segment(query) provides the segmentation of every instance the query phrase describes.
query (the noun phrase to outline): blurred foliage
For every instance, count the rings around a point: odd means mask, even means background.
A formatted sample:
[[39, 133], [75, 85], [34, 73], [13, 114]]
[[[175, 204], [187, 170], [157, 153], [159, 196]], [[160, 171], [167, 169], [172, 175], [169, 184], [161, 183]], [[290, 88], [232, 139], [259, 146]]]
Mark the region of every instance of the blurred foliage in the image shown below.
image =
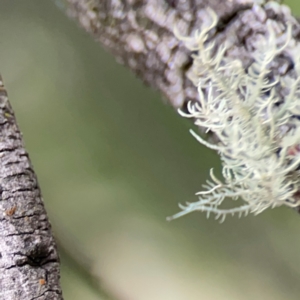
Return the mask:
[[[60, 10], [56, 6], [54, 1], [44, 0], [11, 1], [0, 0], [0, 53], [1, 71], [14, 109], [43, 192], [45, 203], [57, 235], [60, 235], [60, 224], [68, 230], [77, 243], [95, 262], [95, 271], [100, 274], [106, 287], [119, 299], [143, 300], [250, 299], [298, 299], [300, 290], [298, 280], [300, 273], [299, 215], [290, 209], [282, 208], [268, 211], [256, 217], [239, 218], [228, 218], [222, 225], [198, 212], [169, 223], [165, 221], [165, 217], [178, 211], [177, 203], [196, 200], [195, 194], [207, 178], [210, 166], [220, 170], [218, 156], [197, 143], [188, 133], [190, 122], [179, 117], [176, 112], [162, 101], [160, 95], [146, 87], [127, 70], [121, 66]], [[80, 299], [93, 300], [99, 298], [63, 260], [62, 281], [65, 299]], [[297, 1], [286, 1], [294, 10], [300, 12], [300, 6]]]

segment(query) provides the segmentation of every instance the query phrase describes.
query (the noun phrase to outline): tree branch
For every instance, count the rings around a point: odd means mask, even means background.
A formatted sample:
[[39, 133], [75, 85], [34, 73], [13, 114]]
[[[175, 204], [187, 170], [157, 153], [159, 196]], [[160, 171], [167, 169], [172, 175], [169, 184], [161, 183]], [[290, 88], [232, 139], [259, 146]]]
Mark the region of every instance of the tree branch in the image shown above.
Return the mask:
[[[247, 70], [253, 59], [252, 55], [256, 48], [256, 43], [259, 35], [269, 36], [266, 24], [267, 19], [272, 19], [277, 25], [279, 35], [284, 29], [289, 21], [293, 26], [293, 38], [299, 40], [300, 27], [287, 7], [274, 2], [267, 3], [261, 6], [254, 4], [255, 0], [236, 0], [230, 1], [208, 0], [122, 0], [66, 0], [69, 15], [77, 20], [79, 24], [116, 57], [117, 61], [127, 66], [147, 84], [161, 91], [166, 97], [171, 105], [175, 107], [185, 107], [188, 100], [198, 100], [197, 90], [187, 76], [192, 66], [191, 52], [187, 50], [184, 46], [174, 35], [175, 25], [182, 35], [189, 36], [201, 28], [201, 24], [210, 24], [211, 20], [207, 11], [208, 7], [212, 8], [218, 16], [219, 20], [215, 30], [211, 34], [210, 39], [215, 41], [216, 48], [226, 41], [228, 49], [224, 57], [239, 59]], [[288, 54], [275, 59], [271, 68], [274, 72], [273, 77], [277, 75], [286, 76], [292, 69], [291, 60]]]
[[[88, 287], [92, 289], [101, 299], [106, 300], [114, 300], [113, 296], [103, 288], [101, 278], [94, 272], [92, 267], [93, 263], [87, 256], [84, 252], [79, 250], [78, 244], [70, 243], [70, 239], [67, 240], [63, 239], [57, 238], [58, 248], [64, 265], [64, 261], [81, 280], [86, 283]], [[62, 236], [61, 234], [58, 236]]]
[[55, 220], [54, 224], [54, 231], [56, 227], [58, 233], [59, 231], [59, 236], [56, 238], [60, 255], [63, 263], [65, 262], [81, 279], [84, 282], [93, 290], [99, 295], [101, 299], [106, 300], [117, 300], [109, 290], [103, 285], [103, 281], [101, 277], [94, 271], [93, 261], [84, 250], [80, 246], [78, 242], [64, 227], [58, 220]]
[[0, 190], [1, 194], [0, 203], [0, 230], [1, 234], [0, 243], [0, 300], [7, 300], [20, 299], [24, 300], [35, 299], [63, 299], [59, 280], [60, 276], [58, 255], [54, 239], [51, 232], [51, 227], [46, 213], [38, 183], [27, 153], [24, 148], [22, 141], [22, 136], [17, 125], [14, 113], [9, 103], [6, 91], [0, 77]]

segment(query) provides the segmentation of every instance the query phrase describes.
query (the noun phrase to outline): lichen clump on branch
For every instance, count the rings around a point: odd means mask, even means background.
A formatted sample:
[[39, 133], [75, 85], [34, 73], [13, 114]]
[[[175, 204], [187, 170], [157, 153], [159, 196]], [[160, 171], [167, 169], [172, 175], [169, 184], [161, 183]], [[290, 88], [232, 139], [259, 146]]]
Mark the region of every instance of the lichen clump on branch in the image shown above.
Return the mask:
[[[262, 37], [257, 44], [257, 48], [253, 56], [253, 62], [246, 71], [243, 66], [241, 61], [230, 59], [225, 56], [227, 48], [225, 44], [216, 49], [214, 43], [207, 41], [209, 32], [216, 26], [218, 20], [216, 14], [212, 10], [208, 10], [212, 20], [211, 25], [200, 30], [193, 37], [182, 37], [175, 28], [175, 34], [193, 54], [193, 64], [190, 78], [198, 89], [199, 97], [199, 102], [188, 102], [188, 112], [179, 111], [182, 116], [194, 119], [196, 125], [215, 135], [219, 141], [215, 144], [210, 143], [191, 130], [192, 135], [202, 144], [218, 152], [221, 158], [223, 180], [217, 179], [212, 170], [210, 174], [211, 178], [204, 187], [203, 191], [197, 193], [199, 201], [179, 206], [183, 210], [168, 219], [173, 219], [194, 211], [201, 211], [206, 212], [208, 217], [212, 212], [219, 219], [223, 221], [227, 215], [246, 215], [250, 213], [258, 214], [266, 209], [284, 205], [295, 207], [300, 205], [300, 103], [300, 56], [294, 58], [294, 68], [296, 76], [281, 78], [271, 78], [269, 65], [279, 55], [288, 49], [292, 34], [291, 25], [287, 25], [284, 40], [279, 43], [272, 25], [272, 20], [267, 20], [268, 38]], [[222, 203], [228, 198], [237, 201], [242, 201], [242, 205], [231, 208], [221, 208]], [[277, 95], [276, 90], [277, 85], [289, 88], [283, 99]]]

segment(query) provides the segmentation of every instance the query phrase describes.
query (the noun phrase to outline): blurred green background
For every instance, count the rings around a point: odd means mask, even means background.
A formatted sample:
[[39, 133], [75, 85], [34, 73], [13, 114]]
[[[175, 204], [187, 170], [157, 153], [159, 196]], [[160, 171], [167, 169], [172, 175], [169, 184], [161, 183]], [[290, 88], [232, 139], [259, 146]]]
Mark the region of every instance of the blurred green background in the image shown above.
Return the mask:
[[[171, 222], [166, 222], [166, 217], [178, 211], [177, 203], [197, 200], [195, 194], [208, 177], [209, 167], [220, 169], [218, 156], [200, 145], [187, 133], [192, 123], [179, 117], [173, 109], [163, 103], [160, 95], [146, 87], [127, 70], [121, 66], [56, 6], [53, 0], [0, 0], [0, 69], [40, 183], [45, 203], [57, 235], [61, 235], [60, 226], [64, 227], [76, 242], [94, 262], [94, 269], [103, 279], [104, 286], [119, 300], [128, 300], [271, 299], [299, 299], [300, 289], [300, 215], [287, 208], [270, 210], [256, 217], [252, 216], [240, 219], [228, 217], [222, 225], [200, 213], [195, 213]], [[62, 274], [62, 283], [65, 299], [79, 300], [92, 300], [101, 299], [63, 259]], [[295, 12], [300, 13], [300, 5], [287, 0]]]

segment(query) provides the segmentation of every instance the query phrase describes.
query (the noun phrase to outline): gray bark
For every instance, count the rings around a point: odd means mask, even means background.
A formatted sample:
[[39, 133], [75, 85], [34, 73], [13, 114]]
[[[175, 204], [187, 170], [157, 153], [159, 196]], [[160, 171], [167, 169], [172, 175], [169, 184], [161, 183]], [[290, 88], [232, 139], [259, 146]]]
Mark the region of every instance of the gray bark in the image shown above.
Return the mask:
[[17, 125], [14, 113], [9, 103], [6, 91], [3, 86], [2, 78], [0, 78], [0, 235], [0, 300], [31, 299], [63, 299], [59, 281], [60, 274], [59, 269], [59, 259], [54, 239], [51, 232], [51, 227], [46, 213], [37, 179], [22, 141], [22, 136]]
[[[225, 55], [229, 58], [236, 58], [242, 61], [246, 69], [252, 61], [258, 35], [269, 36], [266, 24], [267, 19], [271, 19], [278, 24], [278, 36], [285, 31], [288, 22], [293, 24], [293, 39], [299, 40], [299, 24], [292, 15], [288, 7], [272, 2], [261, 5], [255, 4], [255, 0], [234, 0], [230, 1], [222, 0], [65, 0], [69, 15], [78, 20], [81, 26], [114, 55], [119, 62], [126, 65], [134, 72], [147, 84], [161, 91], [172, 106], [177, 107], [185, 107], [188, 100], [196, 100], [198, 97], [196, 89], [186, 75], [192, 66], [191, 54], [173, 34], [175, 24], [182, 35], [191, 35], [197, 30], [201, 28], [201, 24], [208, 24], [212, 22], [206, 8], [211, 7], [219, 17], [219, 21], [215, 30], [211, 32], [210, 39], [215, 41], [217, 47], [225, 41], [230, 45]], [[276, 59], [272, 64], [272, 71], [269, 77], [290, 75], [293, 70], [293, 62], [288, 52]], [[281, 87], [277, 92], [281, 93]]]

